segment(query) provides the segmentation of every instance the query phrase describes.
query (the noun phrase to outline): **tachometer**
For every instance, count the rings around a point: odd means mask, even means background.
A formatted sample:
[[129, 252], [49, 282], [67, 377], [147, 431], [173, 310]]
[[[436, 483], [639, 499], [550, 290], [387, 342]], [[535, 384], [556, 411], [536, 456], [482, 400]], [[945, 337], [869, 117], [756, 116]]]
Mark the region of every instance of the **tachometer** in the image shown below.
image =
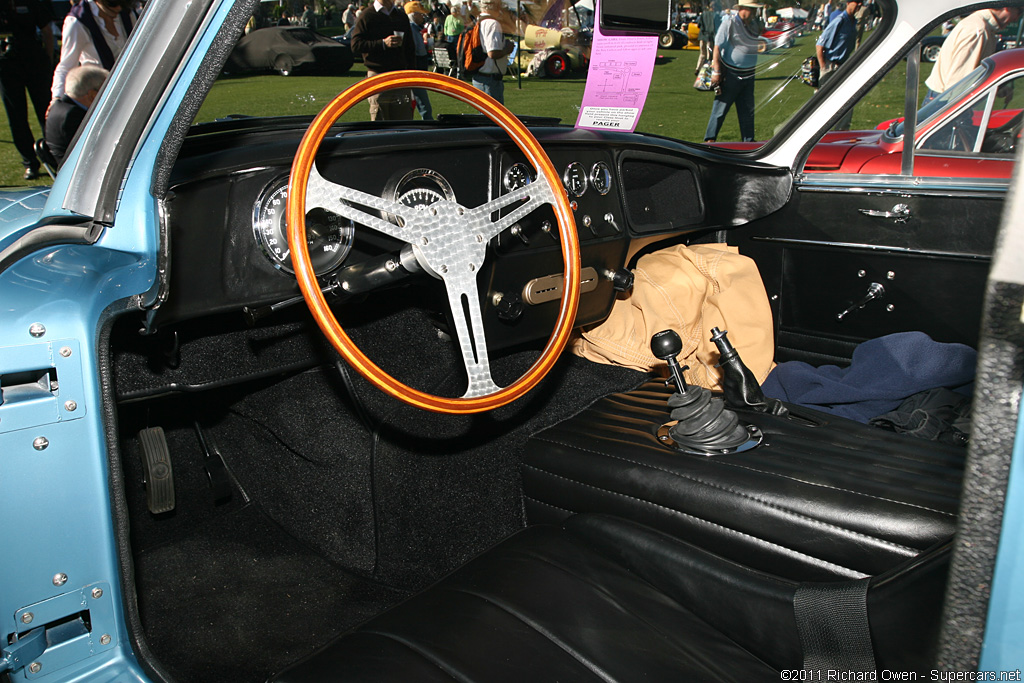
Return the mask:
[[[288, 178], [282, 177], [264, 189], [254, 207], [252, 224], [255, 238], [262, 250], [274, 266], [289, 273], [294, 273], [287, 239], [286, 212]], [[320, 208], [315, 208], [306, 213], [306, 236], [312, 264], [317, 275], [323, 275], [338, 268], [350, 252], [354, 235], [354, 224], [349, 220]]]
[[588, 185], [587, 171], [581, 163], [577, 162], [572, 162], [567, 167], [563, 175], [563, 182], [566, 189], [571, 196], [576, 197], [580, 197], [586, 192]]

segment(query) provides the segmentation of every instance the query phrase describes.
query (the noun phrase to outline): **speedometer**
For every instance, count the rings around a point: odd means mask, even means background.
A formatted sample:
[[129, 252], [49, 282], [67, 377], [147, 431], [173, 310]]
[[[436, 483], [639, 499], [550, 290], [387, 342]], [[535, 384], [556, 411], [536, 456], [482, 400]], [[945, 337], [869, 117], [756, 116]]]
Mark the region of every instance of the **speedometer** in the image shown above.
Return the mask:
[[[261, 194], [254, 207], [252, 224], [254, 237], [264, 253], [274, 266], [288, 273], [294, 273], [287, 237], [286, 212], [288, 185], [288, 177], [283, 177], [270, 184]], [[338, 268], [350, 252], [354, 235], [354, 224], [349, 220], [320, 208], [315, 208], [306, 213], [306, 238], [311, 261], [316, 275], [323, 275]]]
[[513, 164], [506, 170], [503, 180], [503, 184], [506, 190], [510, 192], [522, 188], [533, 181], [532, 173], [529, 167], [525, 164], [517, 162]]

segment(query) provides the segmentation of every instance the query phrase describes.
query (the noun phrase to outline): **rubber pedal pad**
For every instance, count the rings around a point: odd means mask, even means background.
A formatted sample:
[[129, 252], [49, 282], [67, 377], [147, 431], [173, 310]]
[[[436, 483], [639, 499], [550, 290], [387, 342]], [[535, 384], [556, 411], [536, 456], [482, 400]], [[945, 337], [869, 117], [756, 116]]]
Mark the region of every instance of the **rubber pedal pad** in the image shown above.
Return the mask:
[[146, 489], [147, 507], [152, 514], [160, 514], [172, 511], [175, 507], [175, 496], [172, 463], [164, 431], [160, 426], [141, 430], [138, 434], [139, 441], [142, 447], [142, 458], [144, 469], [144, 484]]

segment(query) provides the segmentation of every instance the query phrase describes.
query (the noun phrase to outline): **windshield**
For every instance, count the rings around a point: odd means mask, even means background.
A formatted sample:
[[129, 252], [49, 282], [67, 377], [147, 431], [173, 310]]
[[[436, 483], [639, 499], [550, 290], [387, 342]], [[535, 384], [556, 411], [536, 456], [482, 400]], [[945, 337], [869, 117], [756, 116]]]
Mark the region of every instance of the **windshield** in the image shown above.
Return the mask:
[[[478, 2], [423, 0], [395, 6], [412, 23], [408, 36], [417, 44], [412, 67], [435, 71], [474, 82], [481, 74], [466, 71], [458, 37], [472, 35], [474, 25], [499, 27], [501, 58], [489, 61], [480, 71], [499, 71], [504, 105], [520, 117], [550, 117], [570, 126], [578, 124], [590, 73], [591, 88], [608, 101], [638, 110], [634, 129], [691, 142], [712, 141], [729, 146], [768, 141], [815, 93], [808, 64], [830, 19], [823, 8], [802, 9], [783, 2], [750, 11], [719, 1], [704, 5], [672, 3], [671, 29], [612, 57], [591, 60], [603, 37], [595, 36], [593, 0], [524, 0], [486, 9]], [[386, 47], [383, 54], [359, 26], [361, 6], [312, 5], [297, 14], [279, 2], [262, 2], [195, 120], [195, 124], [238, 116], [313, 116], [341, 91], [379, 69], [389, 70], [402, 47]], [[452, 115], [475, 113], [470, 107], [442, 95], [415, 93], [404, 101], [414, 121], [443, 119]], [[856, 15], [832, 17], [852, 31], [844, 61], [867, 42], [880, 25], [879, 5], [867, 4]], [[327, 39], [314, 44], [286, 34], [296, 26], [307, 27]], [[369, 102], [348, 111], [341, 122], [368, 121], [371, 117]]]

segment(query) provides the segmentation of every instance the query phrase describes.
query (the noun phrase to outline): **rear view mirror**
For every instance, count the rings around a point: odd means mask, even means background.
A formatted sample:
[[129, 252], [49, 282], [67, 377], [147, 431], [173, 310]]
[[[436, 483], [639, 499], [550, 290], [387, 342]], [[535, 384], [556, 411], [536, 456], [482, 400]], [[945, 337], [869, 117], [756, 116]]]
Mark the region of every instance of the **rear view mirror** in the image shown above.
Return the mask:
[[602, 31], [623, 32], [634, 34], [658, 35], [667, 30], [670, 24], [671, 0], [599, 0], [599, 24]]

